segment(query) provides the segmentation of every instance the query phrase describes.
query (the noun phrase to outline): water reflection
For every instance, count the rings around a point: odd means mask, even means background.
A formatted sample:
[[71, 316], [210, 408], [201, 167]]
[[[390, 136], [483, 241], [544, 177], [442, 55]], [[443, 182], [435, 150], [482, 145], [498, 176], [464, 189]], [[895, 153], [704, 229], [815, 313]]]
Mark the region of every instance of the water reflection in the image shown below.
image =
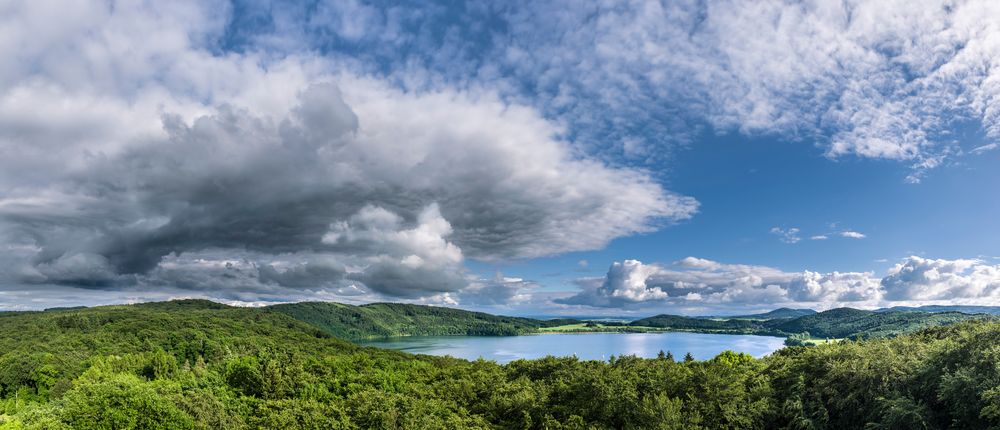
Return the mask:
[[671, 351], [678, 360], [689, 352], [698, 360], [708, 359], [727, 349], [750, 354], [756, 357], [767, 355], [783, 346], [783, 338], [764, 336], [688, 333], [588, 333], [584, 334], [547, 334], [501, 337], [455, 336], [428, 336], [396, 338], [363, 343], [367, 346], [395, 349], [417, 354], [446, 355], [471, 360], [482, 358], [503, 363], [518, 359], [529, 359], [547, 356], [575, 356], [587, 360], [606, 360], [612, 355], [633, 355], [649, 358], [655, 357], [659, 351]]

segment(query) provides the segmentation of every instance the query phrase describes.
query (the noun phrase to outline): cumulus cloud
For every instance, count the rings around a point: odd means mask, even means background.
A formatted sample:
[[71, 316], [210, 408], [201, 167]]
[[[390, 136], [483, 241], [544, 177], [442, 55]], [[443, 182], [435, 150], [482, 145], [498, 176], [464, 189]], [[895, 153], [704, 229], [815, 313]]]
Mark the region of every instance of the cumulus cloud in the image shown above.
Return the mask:
[[[5, 35], [0, 50], [9, 60], [0, 67], [0, 232], [9, 248], [0, 250], [2, 284], [48, 285], [140, 291], [148, 287], [231, 291], [234, 299], [251, 301], [254, 293], [271, 300], [297, 289], [319, 294], [379, 294], [416, 299], [475, 287], [464, 267], [465, 260], [495, 261], [601, 248], [613, 238], [649, 231], [696, 214], [697, 201], [665, 190], [643, 170], [611, 166], [580, 151], [567, 137], [565, 128], [528, 105], [509, 102], [490, 89], [438, 87], [410, 90], [345, 62], [291, 52], [276, 57], [264, 50], [218, 52], [218, 42], [228, 34], [231, 9], [226, 2], [174, 2], [168, 5], [88, 3], [68, 6], [41, 1], [8, 5], [0, 20]], [[499, 290], [479, 288], [480, 295], [502, 295]], [[247, 285], [247, 295], [238, 295], [236, 284]]]
[[697, 309], [744, 308], [748, 307], [771, 308], [782, 306], [801, 306], [825, 309], [840, 306], [874, 308], [879, 306], [942, 304], [995, 305], [1000, 298], [1000, 265], [993, 265], [979, 259], [931, 259], [911, 255], [897, 263], [881, 278], [870, 272], [788, 272], [764, 266], [729, 264], [693, 257], [687, 257], [668, 266], [642, 263], [634, 260], [614, 264], [604, 278], [581, 278], [576, 281], [581, 291], [571, 297], [557, 298], [553, 302], [565, 305], [633, 309], [648, 308]]
[[787, 272], [764, 266], [729, 264], [688, 256], [668, 267], [631, 260], [613, 263], [605, 278], [585, 278], [576, 281], [582, 291], [574, 296], [554, 300], [558, 303], [599, 307], [673, 306], [699, 304], [724, 305], [765, 305], [774, 306], [791, 303], [827, 307], [840, 303], [869, 304], [880, 298], [879, 281], [871, 272]]
[[[31, 262], [42, 276], [54, 282], [105, 282], [107, 272], [136, 275], [154, 270], [165, 255], [214, 248], [235, 248], [274, 253], [303, 251], [339, 253], [371, 259], [368, 272], [355, 278], [384, 293], [419, 295], [423, 284], [431, 291], [454, 290], [464, 285], [459, 268], [465, 254], [484, 260], [536, 256], [602, 247], [611, 238], [652, 229], [657, 219], [683, 219], [693, 214], [697, 205], [692, 199], [667, 193], [639, 172], [608, 168], [596, 162], [571, 158], [564, 144], [551, 138], [553, 129], [529, 112], [498, 104], [485, 107], [455, 95], [433, 95], [426, 105], [413, 97], [401, 104], [424, 112], [381, 112], [366, 103], [386, 104], [409, 96], [370, 84], [389, 93], [378, 99], [369, 94], [360, 117], [344, 103], [336, 86], [321, 84], [307, 87], [287, 118], [277, 122], [229, 106], [189, 124], [174, 116], [164, 119], [167, 138], [136, 141], [118, 154], [95, 157], [60, 180], [17, 190], [3, 199], [0, 212], [7, 228], [18, 232], [40, 248]], [[480, 114], [478, 127], [466, 122], [457, 130], [443, 121], [445, 116]], [[44, 198], [19, 197], [35, 191]], [[409, 118], [400, 127], [397, 118]]]
[[588, 278], [577, 280], [577, 284], [585, 290], [579, 294], [568, 298], [555, 300], [559, 304], [577, 304], [604, 307], [618, 307], [633, 303], [664, 300], [669, 297], [667, 293], [656, 286], [647, 285], [647, 280], [652, 276], [663, 271], [660, 267], [653, 265], [646, 265], [636, 260], [626, 260], [622, 262], [616, 262], [612, 264], [604, 278]]
[[983, 260], [971, 259], [945, 260], [941, 259], [930, 259], [914, 256], [910, 256], [893, 267], [881, 282], [888, 299], [895, 300], [923, 301], [977, 299], [986, 304], [995, 304], [1000, 297], [1000, 266], [986, 264]]

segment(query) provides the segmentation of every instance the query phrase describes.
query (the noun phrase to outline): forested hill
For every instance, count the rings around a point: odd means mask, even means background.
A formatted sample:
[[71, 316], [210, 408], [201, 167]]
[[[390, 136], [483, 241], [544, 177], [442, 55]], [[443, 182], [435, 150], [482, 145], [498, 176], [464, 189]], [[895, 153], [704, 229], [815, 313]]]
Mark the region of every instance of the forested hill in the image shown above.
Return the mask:
[[839, 308], [786, 321], [769, 321], [769, 327], [789, 334], [807, 332], [816, 337], [826, 338], [865, 337], [880, 337], [891, 336], [935, 326], [947, 325], [972, 319], [990, 318], [984, 315], [975, 315], [956, 312], [935, 313], [915, 312], [876, 312], [845, 308]]
[[973, 306], [951, 305], [927, 305], [914, 307], [898, 306], [887, 308], [878, 309], [877, 312], [909, 311], [916, 312], [930, 312], [934, 313], [947, 312], [959, 312], [969, 314], [983, 314], [1000, 315], [1000, 306]]
[[756, 320], [739, 318], [725, 319], [709, 319], [685, 317], [673, 315], [660, 315], [631, 322], [630, 326], [696, 331], [731, 333], [760, 334], [782, 336], [797, 335], [808, 333], [811, 337], [830, 338], [886, 337], [930, 327], [947, 325], [972, 319], [987, 319], [992, 317], [985, 315], [978, 315], [953, 312], [934, 313], [922, 312], [883, 312], [869, 311], [847, 308], [840, 308], [793, 318], [782, 318], [763, 320]]
[[573, 357], [515, 361], [510, 364], [413, 355], [358, 346], [329, 336], [326, 332], [269, 309], [233, 308], [196, 301], [3, 314], [0, 318], [0, 429], [545, 429], [769, 429], [940, 428], [983, 429], [1000, 427], [1000, 354], [1000, 323], [972, 321], [891, 338], [787, 348], [761, 360], [728, 351], [710, 360], [677, 362], [666, 359], [613, 358], [609, 361], [581, 361]]
[[450, 308], [396, 303], [376, 303], [357, 306], [328, 302], [303, 302], [270, 306], [265, 309], [285, 314], [313, 325], [337, 337], [356, 340], [398, 336], [429, 335], [516, 335], [536, 332], [537, 328], [580, 323], [576, 320], [542, 320], [526, 318], [499, 316]]
[[816, 314], [817, 311], [809, 309], [778, 308], [778, 309], [763, 313], [736, 316], [724, 317], [726, 319], [750, 319], [767, 320], [783, 318], [792, 318], [809, 315]]
[[[591, 328], [574, 319], [545, 320], [519, 317], [500, 316], [451, 308], [397, 303], [376, 303], [357, 306], [330, 302], [303, 302], [264, 307], [261, 311], [279, 313], [313, 326], [335, 337], [351, 340], [364, 340], [389, 337], [427, 335], [475, 335], [498, 336], [538, 333], [541, 328], [578, 325], [573, 331], [688, 331], [712, 333], [754, 334], [806, 338], [848, 338], [893, 336], [929, 327], [952, 324], [971, 319], [996, 318], [988, 315], [977, 315], [954, 312], [870, 311], [842, 308], [816, 313], [809, 310], [778, 309], [769, 313], [719, 318], [689, 317], [665, 314], [641, 319], [617, 326], [603, 322], [604, 328]], [[169, 311], [224, 309], [233, 309], [226, 305], [204, 300], [179, 300], [135, 305], [142, 308]], [[68, 313], [87, 308], [69, 308], [46, 311]], [[0, 313], [9, 316], [25, 313]], [[802, 315], [789, 318], [784, 315]]]

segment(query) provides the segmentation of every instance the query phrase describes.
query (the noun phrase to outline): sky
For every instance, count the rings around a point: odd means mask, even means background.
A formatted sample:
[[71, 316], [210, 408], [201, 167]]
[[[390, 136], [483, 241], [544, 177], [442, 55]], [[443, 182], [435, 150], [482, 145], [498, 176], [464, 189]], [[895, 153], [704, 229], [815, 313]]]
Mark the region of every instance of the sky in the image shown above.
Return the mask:
[[0, 1], [0, 251], [0, 311], [202, 297], [243, 307], [295, 301], [410, 302], [517, 315], [727, 315], [775, 309], [1000, 304], [1000, 3], [989, 0], [949, 1], [550, 1], [188, 1]]

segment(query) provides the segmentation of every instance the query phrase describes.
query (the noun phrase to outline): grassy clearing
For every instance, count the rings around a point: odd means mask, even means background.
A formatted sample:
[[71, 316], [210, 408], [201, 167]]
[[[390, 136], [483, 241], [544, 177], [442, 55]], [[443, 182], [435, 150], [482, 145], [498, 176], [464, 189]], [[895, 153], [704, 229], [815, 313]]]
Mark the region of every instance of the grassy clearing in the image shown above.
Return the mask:
[[845, 340], [841, 338], [827, 339], [820, 339], [809, 339], [802, 342], [806, 346], [814, 346], [828, 344], [832, 344], [840, 342]]

